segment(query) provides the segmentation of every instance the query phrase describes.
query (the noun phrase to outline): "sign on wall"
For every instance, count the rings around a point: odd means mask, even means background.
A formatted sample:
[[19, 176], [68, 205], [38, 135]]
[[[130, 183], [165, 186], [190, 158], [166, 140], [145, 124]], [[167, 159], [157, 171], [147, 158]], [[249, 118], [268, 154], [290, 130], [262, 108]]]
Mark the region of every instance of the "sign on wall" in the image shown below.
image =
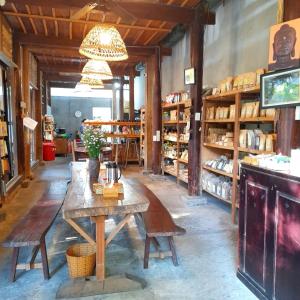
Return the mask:
[[286, 22], [272, 26], [270, 30], [269, 53], [269, 63], [268, 68], [270, 71], [275, 70], [285, 69], [300, 66], [300, 18], [290, 21]]

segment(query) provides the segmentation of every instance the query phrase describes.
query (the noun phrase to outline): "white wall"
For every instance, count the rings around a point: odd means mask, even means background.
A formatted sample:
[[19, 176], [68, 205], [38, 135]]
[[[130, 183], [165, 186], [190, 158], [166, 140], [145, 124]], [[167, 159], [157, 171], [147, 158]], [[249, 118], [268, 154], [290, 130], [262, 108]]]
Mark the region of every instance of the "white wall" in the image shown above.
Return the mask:
[[134, 87], [135, 109], [140, 109], [145, 103], [145, 96], [146, 92], [145, 87], [146, 82], [145, 71], [141, 71], [139, 77], [135, 77], [134, 86]]
[[224, 5], [219, 5], [216, 10], [216, 25], [212, 26], [206, 26], [204, 40], [204, 86], [208, 86], [212, 87], [217, 85], [219, 81], [229, 76], [234, 76], [246, 72], [254, 71], [259, 68], [264, 67], [266, 68], [268, 63], [268, 52], [269, 30], [270, 26], [276, 24], [277, 6], [277, 0], [226, 0]]
[[161, 93], [163, 99], [168, 93], [183, 91], [187, 89], [184, 84], [184, 69], [190, 67], [190, 38], [189, 33], [186, 33], [184, 37], [174, 46], [172, 48], [172, 56], [164, 56], [162, 60], [161, 69], [161, 85], [162, 89]]

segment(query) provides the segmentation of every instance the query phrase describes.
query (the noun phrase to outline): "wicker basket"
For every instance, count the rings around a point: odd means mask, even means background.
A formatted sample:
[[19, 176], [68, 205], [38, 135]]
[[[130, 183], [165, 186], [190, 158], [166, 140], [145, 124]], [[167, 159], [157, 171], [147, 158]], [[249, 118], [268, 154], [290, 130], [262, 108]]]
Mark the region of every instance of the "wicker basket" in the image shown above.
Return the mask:
[[87, 243], [83, 243], [81, 244], [77, 244], [70, 246], [67, 250], [66, 254], [70, 277], [73, 278], [81, 277], [92, 276], [94, 271], [96, 260], [96, 251], [95, 247]]

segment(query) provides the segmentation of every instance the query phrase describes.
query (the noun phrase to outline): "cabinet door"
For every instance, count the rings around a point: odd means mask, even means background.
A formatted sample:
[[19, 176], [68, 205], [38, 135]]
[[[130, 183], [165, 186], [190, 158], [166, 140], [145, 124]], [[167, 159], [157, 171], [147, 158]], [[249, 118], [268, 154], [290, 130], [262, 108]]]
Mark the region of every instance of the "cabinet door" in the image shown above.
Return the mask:
[[240, 218], [239, 230], [240, 228], [240, 262], [239, 271], [246, 275], [249, 281], [264, 294], [269, 294], [272, 289], [272, 276], [270, 276], [270, 272], [268, 255], [269, 247], [269, 239], [268, 232], [270, 228], [270, 223], [268, 214], [270, 198], [270, 191], [268, 185], [268, 178], [255, 172], [247, 171], [244, 175], [242, 172], [241, 189]]
[[300, 184], [295, 182], [279, 180], [275, 182], [276, 197], [275, 210], [275, 251], [274, 264], [275, 268], [274, 279], [275, 284], [274, 289], [274, 295], [276, 300], [300, 300]]

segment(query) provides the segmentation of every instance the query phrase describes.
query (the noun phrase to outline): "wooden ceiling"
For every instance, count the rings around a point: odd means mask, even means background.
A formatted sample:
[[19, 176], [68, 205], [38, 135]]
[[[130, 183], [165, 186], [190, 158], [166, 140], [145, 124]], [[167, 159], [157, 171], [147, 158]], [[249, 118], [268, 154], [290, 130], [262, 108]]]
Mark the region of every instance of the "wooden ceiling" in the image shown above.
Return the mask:
[[[194, 9], [202, 0], [157, 0], [157, 3], [150, 3], [146, 0], [126, 2], [122, 0], [114, 0], [136, 18], [130, 20], [99, 6], [78, 20], [71, 19], [72, 15], [85, 5], [91, 0], [6, 0], [6, 4], [1, 9], [15, 33], [15, 40], [28, 46], [37, 59], [42, 69], [49, 73], [79, 73], [86, 59], [78, 53], [78, 48], [82, 40], [91, 28], [97, 23], [110, 23], [117, 27], [128, 49], [129, 59], [123, 62], [109, 63], [116, 75], [127, 75], [137, 63], [144, 60], [151, 46], [158, 45], [172, 30], [178, 23], [187, 24], [191, 22], [193, 18]], [[215, 16], [208, 16], [205, 23], [209, 23]]]

